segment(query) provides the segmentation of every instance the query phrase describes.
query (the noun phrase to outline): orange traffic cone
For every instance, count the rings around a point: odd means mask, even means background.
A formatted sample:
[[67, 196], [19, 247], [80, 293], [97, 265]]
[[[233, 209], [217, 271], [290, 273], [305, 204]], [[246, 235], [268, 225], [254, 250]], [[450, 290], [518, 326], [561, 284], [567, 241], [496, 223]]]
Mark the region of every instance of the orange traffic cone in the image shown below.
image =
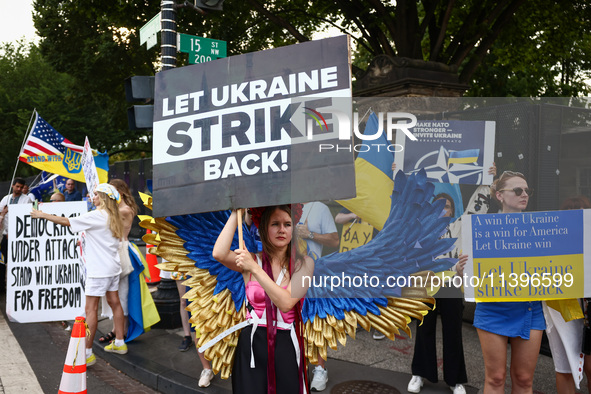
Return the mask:
[[86, 382], [86, 326], [84, 317], [77, 317], [74, 324], [69, 345], [59, 389], [58, 394], [62, 394], [87, 393]]

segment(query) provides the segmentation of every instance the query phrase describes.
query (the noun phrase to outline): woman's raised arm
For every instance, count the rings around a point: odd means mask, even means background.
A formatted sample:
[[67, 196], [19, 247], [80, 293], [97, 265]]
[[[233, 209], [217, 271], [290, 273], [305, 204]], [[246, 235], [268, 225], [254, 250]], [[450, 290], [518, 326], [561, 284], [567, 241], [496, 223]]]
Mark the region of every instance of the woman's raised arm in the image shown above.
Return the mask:
[[236, 210], [233, 210], [217, 240], [214, 246], [212, 253], [212, 257], [230, 269], [239, 272], [243, 272], [243, 270], [237, 266], [236, 261], [237, 256], [235, 252], [231, 250], [232, 243], [237, 227], [237, 214]]

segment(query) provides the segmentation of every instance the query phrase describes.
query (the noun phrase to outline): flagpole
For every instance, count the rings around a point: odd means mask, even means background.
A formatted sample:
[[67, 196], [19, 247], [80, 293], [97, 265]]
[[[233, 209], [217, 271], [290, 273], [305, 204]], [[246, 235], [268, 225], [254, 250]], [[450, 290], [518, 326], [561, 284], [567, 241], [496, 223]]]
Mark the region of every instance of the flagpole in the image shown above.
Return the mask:
[[32, 115], [27, 128], [27, 133], [26, 131], [25, 136], [21, 145], [21, 148], [17, 157], [17, 159], [15, 167], [12, 178], [10, 184], [9, 195], [12, 191], [12, 184], [13, 184], [17, 169], [20, 159], [20, 155], [22, 154], [23, 150], [23, 148], [26, 142], [31, 131], [31, 123], [32, 123], [36, 113], [36, 108], [34, 108]]

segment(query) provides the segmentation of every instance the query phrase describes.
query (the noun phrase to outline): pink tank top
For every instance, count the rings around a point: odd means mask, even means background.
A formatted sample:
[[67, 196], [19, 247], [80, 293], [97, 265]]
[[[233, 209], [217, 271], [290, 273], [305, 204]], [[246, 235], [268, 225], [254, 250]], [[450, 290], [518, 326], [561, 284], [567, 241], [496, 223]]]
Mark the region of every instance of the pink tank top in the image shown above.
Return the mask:
[[[250, 280], [246, 285], [246, 296], [248, 301], [253, 308], [253, 310], [259, 318], [262, 317], [263, 313], [265, 310], [265, 292], [261, 285], [258, 282]], [[294, 322], [295, 318], [295, 308], [285, 313], [281, 312], [278, 308], [278, 312], [281, 313], [284, 322], [288, 324]], [[249, 312], [247, 312], [247, 318], [251, 317]], [[267, 326], [262, 324], [261, 324], [263, 326]]]

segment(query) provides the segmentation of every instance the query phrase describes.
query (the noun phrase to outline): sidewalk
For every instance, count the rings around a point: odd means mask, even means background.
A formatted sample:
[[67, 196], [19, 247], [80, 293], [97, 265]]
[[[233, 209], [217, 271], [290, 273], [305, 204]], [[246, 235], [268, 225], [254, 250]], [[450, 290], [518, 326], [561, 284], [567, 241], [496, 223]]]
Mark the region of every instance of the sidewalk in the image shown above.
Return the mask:
[[[174, 330], [154, 329], [128, 344], [129, 352], [126, 356], [103, 352], [101, 343], [95, 342], [95, 352], [116, 368], [160, 392], [167, 393], [194, 393], [227, 394], [231, 393], [231, 382], [216, 377], [209, 388], [199, 388], [198, 383], [201, 367], [194, 347], [185, 353], [177, 351], [182, 338], [180, 329]], [[345, 386], [352, 385], [357, 381], [366, 381], [357, 385], [368, 389], [359, 392], [394, 393], [387, 385], [404, 394], [410, 379], [410, 367], [415, 340], [401, 336], [396, 341], [372, 339], [371, 334], [359, 328], [356, 341], [349, 338], [346, 347], [339, 346], [339, 351], [329, 350], [329, 359], [327, 365], [329, 376], [329, 383], [324, 393], [329, 393], [336, 387], [335, 393], [345, 393]], [[484, 377], [484, 368], [480, 346], [476, 331], [470, 323], [464, 323], [463, 330], [465, 355], [469, 381], [466, 387], [468, 393], [475, 393], [482, 388]], [[534, 384], [534, 393], [552, 393], [556, 391], [553, 364], [550, 357], [539, 355]], [[441, 380], [438, 384], [426, 382], [421, 393], [427, 394], [452, 392]], [[111, 329], [111, 322], [103, 319], [99, 324], [99, 333], [96, 338]], [[586, 384], [584, 379], [580, 392], [587, 393]], [[371, 387], [371, 382], [380, 383], [387, 386]], [[441, 378], [441, 361], [439, 357]], [[415, 324], [411, 326], [414, 332]]]
[[0, 394], [23, 393], [44, 393], [31, 367], [18, 342], [14, 336], [5, 319], [3, 313], [0, 312], [0, 337], [3, 341], [3, 345], [0, 348]]

